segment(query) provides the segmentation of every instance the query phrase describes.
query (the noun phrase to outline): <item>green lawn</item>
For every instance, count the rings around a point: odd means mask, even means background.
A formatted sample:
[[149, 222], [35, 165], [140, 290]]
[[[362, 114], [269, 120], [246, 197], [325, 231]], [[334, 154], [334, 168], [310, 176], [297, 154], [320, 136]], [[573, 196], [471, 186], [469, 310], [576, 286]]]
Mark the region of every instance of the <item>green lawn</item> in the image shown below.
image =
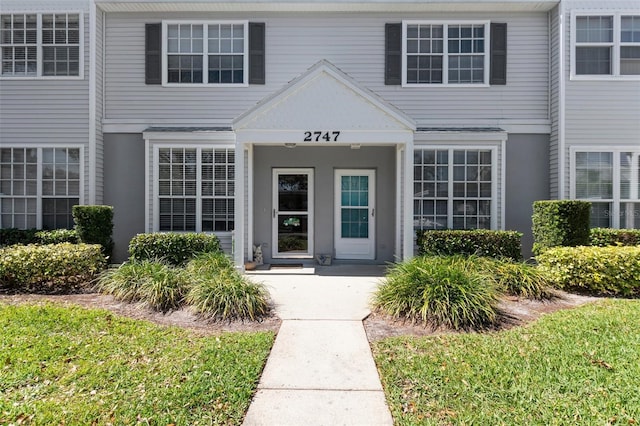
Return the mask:
[[272, 332], [227, 334], [203, 337], [184, 329], [160, 327], [147, 322], [123, 318], [102, 310], [89, 310], [77, 307], [61, 307], [50, 304], [13, 306], [0, 303], [0, 424], [21, 423], [44, 425], [57, 424], [75, 425], [106, 424], [149, 424], [166, 425], [240, 424], [246, 411], [274, 339]]
[[575, 309], [550, 314], [530, 325], [501, 332], [481, 334], [454, 334], [420, 338], [391, 338], [374, 344], [374, 354], [394, 418], [397, 425], [428, 424], [529, 425], [580, 424], [597, 425], [616, 424], [627, 425], [640, 423], [640, 300], [609, 300]]

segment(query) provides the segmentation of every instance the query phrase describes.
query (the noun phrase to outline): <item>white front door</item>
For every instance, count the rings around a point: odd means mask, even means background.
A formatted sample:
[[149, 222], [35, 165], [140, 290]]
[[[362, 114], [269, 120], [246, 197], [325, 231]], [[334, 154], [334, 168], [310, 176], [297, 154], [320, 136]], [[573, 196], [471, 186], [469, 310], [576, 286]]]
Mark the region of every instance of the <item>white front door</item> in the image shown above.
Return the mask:
[[272, 216], [273, 258], [307, 258], [313, 256], [313, 169], [282, 169], [273, 169], [273, 209]]
[[336, 255], [336, 259], [375, 259], [375, 170], [368, 169], [362, 170], [355, 170], [337, 169], [335, 173], [335, 219], [334, 236]]

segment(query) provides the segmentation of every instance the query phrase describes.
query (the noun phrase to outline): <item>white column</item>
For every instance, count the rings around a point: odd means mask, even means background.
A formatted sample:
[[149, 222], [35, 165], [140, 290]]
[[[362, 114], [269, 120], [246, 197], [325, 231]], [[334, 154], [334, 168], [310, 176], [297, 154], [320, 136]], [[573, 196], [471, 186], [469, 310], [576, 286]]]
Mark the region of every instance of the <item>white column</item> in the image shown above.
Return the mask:
[[243, 141], [236, 141], [235, 154], [235, 215], [234, 222], [235, 226], [234, 235], [234, 262], [237, 269], [244, 271], [245, 238], [244, 225], [245, 218], [244, 215], [244, 201], [245, 197], [244, 180], [245, 173], [244, 154], [245, 147]]
[[404, 167], [404, 179], [403, 186], [404, 190], [403, 211], [403, 249], [402, 258], [404, 261], [413, 257], [414, 238], [413, 221], [413, 164], [414, 144], [412, 139], [405, 144]]
[[395, 243], [394, 256], [396, 260], [400, 260], [402, 252], [402, 224], [403, 220], [402, 213], [403, 212], [402, 205], [403, 194], [402, 191], [403, 187], [402, 182], [403, 156], [404, 149], [402, 145], [398, 144], [396, 148], [396, 193], [395, 200], [396, 204], [395, 225]]

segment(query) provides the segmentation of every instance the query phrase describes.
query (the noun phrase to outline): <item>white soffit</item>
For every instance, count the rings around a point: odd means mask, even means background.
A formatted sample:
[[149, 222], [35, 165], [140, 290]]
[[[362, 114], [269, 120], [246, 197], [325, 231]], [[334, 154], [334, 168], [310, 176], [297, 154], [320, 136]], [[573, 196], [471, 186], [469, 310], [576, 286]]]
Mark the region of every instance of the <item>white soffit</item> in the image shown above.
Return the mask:
[[351, 79], [327, 61], [319, 61], [304, 74], [236, 119], [233, 124], [234, 130], [269, 130], [273, 129], [286, 130], [322, 130], [335, 129], [359, 131], [399, 131], [413, 132], [416, 127], [415, 122], [399, 110], [369, 91], [360, 87]]
[[312, 0], [302, 1], [296, 0], [262, 1], [239, 0], [233, 1], [185, 1], [151, 0], [119, 1], [107, 0], [94, 0], [99, 8], [107, 12], [206, 12], [210, 11], [221, 12], [513, 12], [532, 11], [545, 12], [550, 10], [558, 4], [560, 0], [505, 0], [501, 1], [489, 0], [424, 0], [420, 1], [392, 0], [369, 0], [361, 1], [339, 0], [328, 1], [320, 0]]

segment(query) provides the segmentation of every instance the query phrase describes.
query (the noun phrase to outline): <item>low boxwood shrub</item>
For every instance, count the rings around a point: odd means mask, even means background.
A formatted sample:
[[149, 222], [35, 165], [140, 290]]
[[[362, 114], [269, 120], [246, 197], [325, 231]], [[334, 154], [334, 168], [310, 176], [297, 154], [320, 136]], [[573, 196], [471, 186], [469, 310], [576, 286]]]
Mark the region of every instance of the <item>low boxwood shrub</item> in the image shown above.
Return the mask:
[[601, 228], [592, 228], [590, 231], [590, 245], [595, 246], [606, 246], [625, 245], [627, 246], [640, 245], [640, 229], [623, 229]]
[[77, 205], [72, 207], [72, 213], [75, 223], [75, 228], [81, 242], [89, 244], [101, 244], [104, 255], [108, 258], [111, 257], [114, 243], [112, 239], [113, 229], [113, 207], [101, 205]]
[[187, 302], [195, 312], [205, 318], [220, 320], [257, 320], [267, 315], [270, 309], [268, 292], [262, 284], [255, 283], [235, 269], [231, 260], [222, 253], [204, 253], [188, 263], [185, 269], [185, 274], [190, 285], [190, 289], [186, 297]]
[[99, 245], [62, 243], [58, 244], [36, 245], [16, 245], [0, 249], [0, 286], [19, 291], [54, 293], [61, 293], [78, 290], [87, 289], [91, 280], [105, 267], [106, 261]]
[[35, 234], [38, 243], [43, 244], [55, 244], [67, 242], [76, 244], [80, 242], [78, 234], [76, 230], [62, 229], [57, 229], [55, 230], [45, 230], [37, 231]]
[[473, 259], [460, 256], [446, 257], [432, 257], [424, 256], [411, 259], [392, 267], [383, 283], [373, 295], [373, 308], [395, 318], [428, 323], [434, 327], [443, 326], [455, 329], [482, 329], [495, 323], [498, 318], [497, 307], [499, 293], [493, 281], [479, 270]]
[[139, 234], [132, 238], [129, 244], [129, 252], [132, 260], [148, 260], [161, 259], [165, 262], [171, 265], [178, 266], [183, 265], [200, 253], [207, 252], [217, 252], [221, 250], [219, 240], [215, 235], [198, 233], [148, 233], [146, 234]]
[[422, 256], [426, 255], [431, 256], [473, 255], [501, 258], [509, 258], [515, 260], [521, 259], [521, 243], [522, 233], [514, 231], [488, 230], [418, 230], [417, 237], [418, 254]]
[[6, 228], [2, 228], [0, 231], [0, 247], [4, 247], [19, 244], [25, 245], [30, 244], [37, 243], [38, 241], [36, 234], [38, 231], [35, 229], [28, 229]]
[[586, 201], [570, 200], [545, 200], [533, 202], [532, 228], [534, 240], [533, 250], [534, 254], [539, 254], [548, 248], [560, 246], [582, 246], [589, 245], [591, 203]]
[[116, 299], [128, 302], [142, 302], [152, 309], [163, 312], [180, 308], [183, 303], [188, 287], [184, 276], [181, 270], [158, 261], [143, 260], [127, 262], [116, 268], [112, 268], [102, 273], [98, 280], [97, 287], [100, 292], [113, 295]]
[[536, 258], [540, 266], [548, 275], [554, 284], [560, 288], [582, 291], [602, 295], [640, 296], [640, 246], [622, 246], [592, 247], [582, 246], [580, 247], [559, 247], [547, 250]]

